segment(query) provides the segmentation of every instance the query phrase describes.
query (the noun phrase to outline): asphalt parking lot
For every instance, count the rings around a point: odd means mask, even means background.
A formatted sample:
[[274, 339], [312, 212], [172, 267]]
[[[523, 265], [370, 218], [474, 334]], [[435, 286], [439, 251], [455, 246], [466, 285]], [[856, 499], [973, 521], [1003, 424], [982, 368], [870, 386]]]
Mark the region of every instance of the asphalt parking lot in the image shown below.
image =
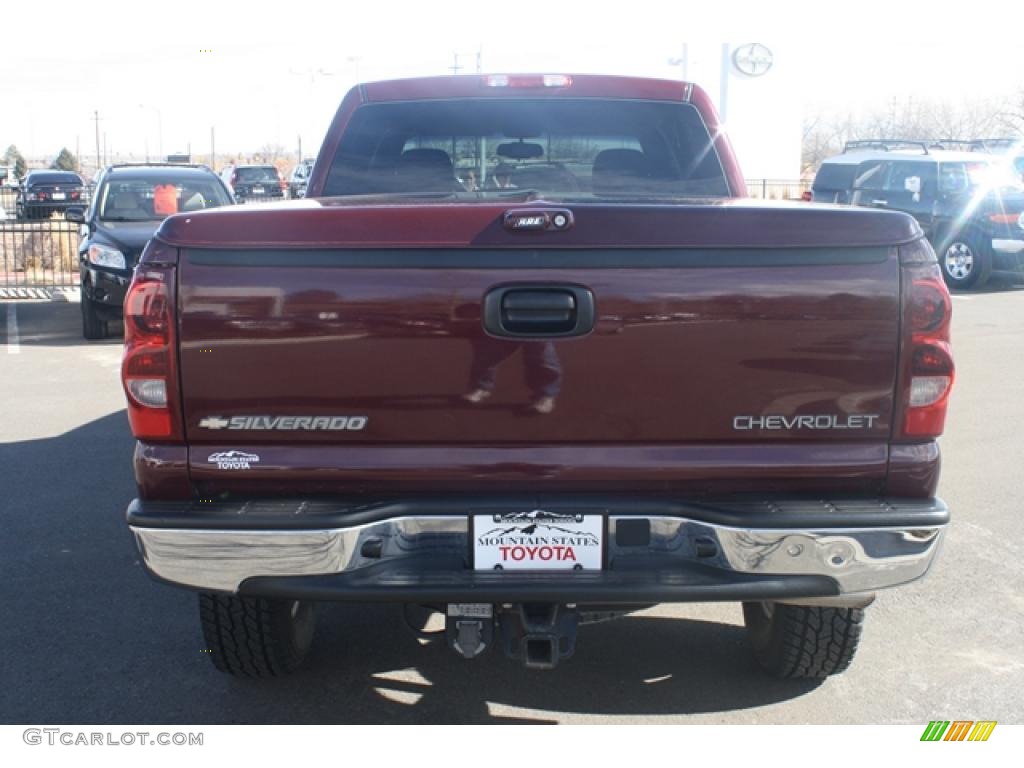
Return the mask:
[[0, 302], [0, 577], [5, 588], [0, 624], [0, 723], [443, 723], [480, 722], [924, 723], [936, 719], [983, 719], [1024, 723], [1024, 544], [1022, 538], [1024, 446], [1024, 288], [998, 284], [983, 293], [955, 297], [954, 337], [958, 379], [947, 428], [940, 493], [953, 509], [954, 523], [934, 571], [922, 581], [884, 595], [870, 608], [860, 653], [848, 673], [820, 684], [777, 682], [761, 675], [747, 651], [739, 605], [659, 607], [626, 619], [582, 628], [576, 656], [552, 672], [529, 672], [494, 654], [467, 663], [436, 642], [425, 646], [406, 629], [398, 608], [330, 605], [320, 611], [317, 637], [307, 667], [291, 678], [269, 681], [236, 680], [217, 673], [204, 653], [194, 596], [153, 582], [143, 572], [122, 516], [133, 493], [132, 448], [118, 376], [120, 340], [89, 344], [81, 339], [79, 311], [75, 302]]

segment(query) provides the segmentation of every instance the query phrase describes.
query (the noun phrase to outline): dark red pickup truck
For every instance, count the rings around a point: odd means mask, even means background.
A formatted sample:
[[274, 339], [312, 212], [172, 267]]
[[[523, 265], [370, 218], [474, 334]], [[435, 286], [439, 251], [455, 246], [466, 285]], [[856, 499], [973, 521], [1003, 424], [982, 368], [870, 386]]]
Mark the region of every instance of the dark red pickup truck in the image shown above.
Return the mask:
[[574, 652], [578, 625], [663, 602], [741, 601], [756, 658], [771, 674], [822, 678], [850, 664], [873, 593], [923, 576], [935, 556], [950, 515], [936, 496], [940, 436], [954, 373], [949, 344], [951, 302], [929, 245], [910, 216], [874, 210], [748, 202], [731, 148], [703, 91], [686, 83], [596, 76], [493, 75], [394, 81], [357, 86], [345, 97], [318, 157], [305, 201], [177, 215], [166, 220], [145, 251], [126, 300], [123, 371], [139, 492], [126, 515], [148, 571], [162, 581], [198, 591], [203, 632], [217, 668], [239, 675], [276, 675], [297, 667], [310, 645], [317, 601], [359, 601], [428, 606], [446, 615], [446, 641], [461, 655], [472, 658], [493, 646], [530, 667], [551, 667]]

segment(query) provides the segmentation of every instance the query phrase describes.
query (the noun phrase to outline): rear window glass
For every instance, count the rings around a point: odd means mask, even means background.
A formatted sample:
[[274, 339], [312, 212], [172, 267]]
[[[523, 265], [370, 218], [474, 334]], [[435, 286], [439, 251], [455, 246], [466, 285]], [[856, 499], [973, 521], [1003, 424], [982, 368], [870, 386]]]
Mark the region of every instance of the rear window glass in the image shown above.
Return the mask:
[[934, 197], [937, 177], [937, 172], [935, 163], [909, 162], [894, 162], [891, 166], [885, 185], [885, 190], [893, 192], [908, 192], [929, 197]]
[[71, 173], [33, 173], [28, 181], [33, 184], [69, 184], [80, 185], [83, 183], [81, 178], [77, 174]]
[[967, 173], [972, 188], [996, 189], [1020, 189], [1022, 180], [1019, 172], [1014, 166], [1000, 157], [997, 161], [983, 164], [967, 164]]
[[812, 187], [816, 190], [838, 191], [851, 189], [856, 175], [857, 164], [824, 163], [820, 168], [814, 180]]
[[232, 204], [221, 184], [212, 179], [200, 177], [195, 179], [172, 179], [153, 177], [154, 178], [114, 179], [107, 183], [101, 191], [99, 202], [100, 218], [107, 221], [158, 221], [173, 213], [197, 211]]
[[891, 164], [883, 161], [865, 162], [858, 166], [856, 176], [854, 180], [854, 188], [857, 189], [878, 191], [884, 189], [888, 171]]
[[278, 181], [278, 177], [276, 169], [272, 167], [245, 167], [236, 169], [235, 176], [236, 182], [252, 182], [263, 181], [274, 182]]
[[531, 190], [540, 194], [579, 197], [722, 197], [730, 194], [724, 173], [708, 132], [697, 110], [689, 104], [597, 99], [458, 99], [368, 105], [357, 110], [345, 131], [325, 184], [324, 195], [437, 194], [471, 198], [504, 194], [506, 190]]

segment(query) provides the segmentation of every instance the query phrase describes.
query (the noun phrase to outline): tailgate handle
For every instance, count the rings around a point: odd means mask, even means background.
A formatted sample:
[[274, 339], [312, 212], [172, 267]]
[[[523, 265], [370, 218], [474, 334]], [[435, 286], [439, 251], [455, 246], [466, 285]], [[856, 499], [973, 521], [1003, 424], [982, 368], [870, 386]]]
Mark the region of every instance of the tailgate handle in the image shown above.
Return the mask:
[[594, 321], [594, 303], [592, 294], [588, 289], [578, 286], [530, 286], [503, 286], [493, 289], [485, 296], [483, 317], [486, 330], [494, 335], [525, 337], [561, 337], [581, 335], [590, 331]]

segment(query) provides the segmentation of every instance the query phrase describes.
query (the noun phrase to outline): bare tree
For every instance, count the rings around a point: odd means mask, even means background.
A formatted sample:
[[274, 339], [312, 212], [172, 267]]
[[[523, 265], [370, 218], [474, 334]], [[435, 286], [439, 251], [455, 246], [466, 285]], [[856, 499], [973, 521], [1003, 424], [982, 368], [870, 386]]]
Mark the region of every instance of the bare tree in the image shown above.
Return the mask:
[[841, 152], [846, 141], [861, 139], [895, 139], [933, 142], [945, 139], [965, 140], [990, 137], [999, 133], [1024, 134], [1024, 87], [1014, 97], [1000, 100], [972, 99], [957, 102], [924, 100], [912, 96], [894, 97], [890, 102], [856, 118], [851, 115], [813, 111], [805, 122], [803, 136], [802, 171], [805, 178], [812, 175], [825, 157]]
[[1024, 85], [1023, 84], [1012, 97], [1007, 99], [1006, 106], [997, 113], [997, 124], [1001, 132], [1016, 136], [1024, 136]]
[[804, 121], [803, 134], [801, 172], [803, 178], [809, 178], [813, 175], [823, 160], [841, 152], [845, 143], [856, 135], [857, 131], [853, 117], [849, 115], [843, 116], [814, 112]]
[[268, 143], [263, 145], [259, 151], [259, 155], [263, 162], [272, 164], [281, 156], [286, 153], [283, 146], [277, 143]]

